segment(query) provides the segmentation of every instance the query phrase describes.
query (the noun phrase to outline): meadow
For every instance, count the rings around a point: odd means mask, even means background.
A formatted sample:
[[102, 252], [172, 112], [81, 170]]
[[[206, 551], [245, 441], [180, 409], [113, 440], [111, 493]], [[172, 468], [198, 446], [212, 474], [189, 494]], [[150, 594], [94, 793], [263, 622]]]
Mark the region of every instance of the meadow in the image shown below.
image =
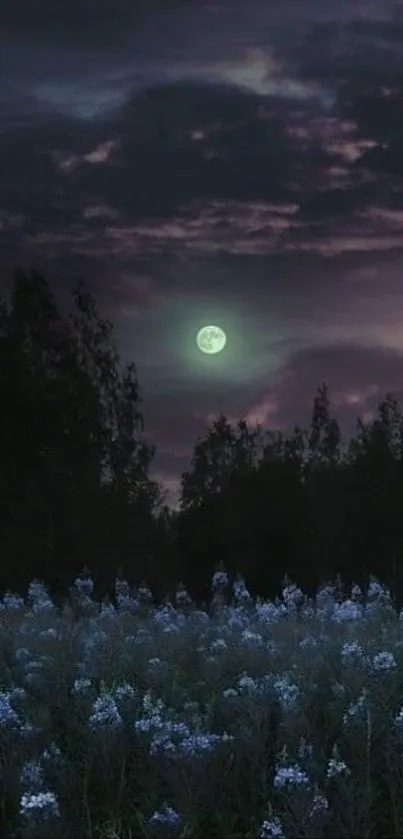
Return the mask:
[[41, 581], [32, 581], [25, 599], [8, 592], [0, 602], [0, 835], [6, 839], [58, 837], [90, 839], [124, 839], [163, 837], [187, 839], [286, 839], [330, 837], [403, 837], [403, 612], [398, 612], [388, 591], [373, 577], [364, 592], [357, 586], [345, 593], [339, 585], [323, 585], [311, 599], [286, 579], [280, 596], [273, 602], [251, 597], [241, 576], [230, 586], [224, 569], [213, 574], [210, 603], [203, 608], [193, 602], [181, 585], [172, 600], [155, 605], [149, 588], [117, 580], [113, 602], [95, 602], [91, 576], [77, 578], [65, 603], [56, 607]]

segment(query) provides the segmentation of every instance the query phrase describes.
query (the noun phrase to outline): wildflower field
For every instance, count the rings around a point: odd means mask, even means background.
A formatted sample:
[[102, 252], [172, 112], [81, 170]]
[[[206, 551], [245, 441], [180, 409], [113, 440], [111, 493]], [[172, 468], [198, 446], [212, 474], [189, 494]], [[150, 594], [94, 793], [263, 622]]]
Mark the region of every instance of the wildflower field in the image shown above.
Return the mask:
[[205, 610], [196, 607], [181, 586], [173, 602], [156, 607], [145, 585], [132, 590], [126, 582], [116, 581], [114, 605], [94, 602], [91, 578], [77, 578], [71, 598], [61, 608], [54, 605], [42, 583], [32, 582], [26, 600], [7, 593], [0, 602], [0, 835], [6, 839], [28, 837], [81, 837], [91, 839], [129, 839], [135, 837], [182, 837], [188, 839], [276, 839], [302, 837], [403, 837], [403, 615], [398, 613], [387, 590], [373, 579], [364, 594], [355, 586], [349, 598], [341, 597], [336, 586], [323, 586], [311, 600], [288, 582], [277, 601], [253, 601], [240, 577], [227, 598], [228, 581], [225, 572], [218, 571], [212, 579], [212, 604]]

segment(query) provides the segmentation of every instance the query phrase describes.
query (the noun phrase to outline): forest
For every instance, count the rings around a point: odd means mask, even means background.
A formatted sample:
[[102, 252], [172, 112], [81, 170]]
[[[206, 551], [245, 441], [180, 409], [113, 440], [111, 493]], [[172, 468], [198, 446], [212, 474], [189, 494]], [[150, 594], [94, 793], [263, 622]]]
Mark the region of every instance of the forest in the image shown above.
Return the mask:
[[109, 598], [117, 577], [149, 585], [157, 602], [172, 594], [180, 581], [198, 603], [206, 602], [213, 572], [223, 567], [233, 581], [240, 573], [254, 596], [275, 597], [287, 577], [309, 594], [322, 584], [337, 580], [340, 587], [366, 584], [373, 575], [388, 587], [398, 606], [403, 600], [403, 416], [396, 400], [387, 392], [370, 424], [357, 419], [356, 435], [346, 443], [332, 414], [328, 385], [322, 382], [313, 398], [310, 428], [295, 427], [292, 435], [248, 426], [242, 419], [233, 427], [223, 414], [206, 430], [205, 436], [195, 442], [189, 470], [182, 475], [179, 509], [169, 509], [162, 487], [149, 476], [156, 449], [145, 438], [141, 391], [134, 362], [123, 366], [115, 345], [113, 325], [99, 316], [95, 300], [80, 279], [72, 293], [72, 307], [68, 317], [61, 313], [49, 281], [38, 270], [15, 271], [9, 300], [0, 303], [0, 595], [8, 590], [24, 594], [31, 580], [42, 580], [56, 600], [66, 597], [73, 578], [89, 568], [98, 598]]

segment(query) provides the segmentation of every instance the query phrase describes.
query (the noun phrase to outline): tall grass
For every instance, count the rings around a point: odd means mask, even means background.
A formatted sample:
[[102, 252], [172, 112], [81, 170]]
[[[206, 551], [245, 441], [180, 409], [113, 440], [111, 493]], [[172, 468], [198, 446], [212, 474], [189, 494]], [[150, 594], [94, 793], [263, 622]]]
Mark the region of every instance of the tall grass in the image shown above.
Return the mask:
[[204, 611], [195, 606], [181, 586], [174, 602], [156, 607], [146, 586], [135, 589], [117, 580], [114, 605], [94, 602], [91, 578], [77, 578], [68, 602], [57, 609], [40, 582], [31, 583], [26, 600], [9, 593], [0, 601], [0, 836], [14, 839], [29, 837], [82, 837], [86, 839], [128, 839], [163, 836], [187, 839], [276, 839], [300, 837], [403, 837], [403, 623], [386, 590], [373, 579], [364, 595], [356, 586], [348, 598], [341, 599], [336, 586], [323, 586], [312, 601], [287, 581], [277, 602], [253, 601], [239, 576], [231, 590], [222, 570], [213, 576], [211, 605]]

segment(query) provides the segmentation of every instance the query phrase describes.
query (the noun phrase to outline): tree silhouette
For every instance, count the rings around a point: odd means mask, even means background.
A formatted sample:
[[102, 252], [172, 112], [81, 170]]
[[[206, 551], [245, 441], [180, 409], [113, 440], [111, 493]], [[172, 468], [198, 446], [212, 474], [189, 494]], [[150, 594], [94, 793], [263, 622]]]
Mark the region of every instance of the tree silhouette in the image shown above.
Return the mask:
[[219, 418], [213, 422], [211, 428], [206, 436], [196, 444], [192, 459], [192, 471], [183, 473], [181, 483], [181, 508], [186, 509], [198, 506], [213, 494], [222, 490], [228, 485], [229, 478], [235, 470], [244, 472], [252, 469], [256, 461], [256, 452], [260, 429], [250, 430], [244, 420], [239, 421], [237, 427], [233, 428], [224, 415], [220, 414]]
[[70, 574], [86, 563], [103, 575], [106, 550], [119, 561], [130, 552], [134, 561], [133, 538], [129, 549], [124, 537], [130, 515], [137, 519], [137, 558], [145, 554], [145, 542], [149, 540], [153, 505], [158, 497], [158, 488], [148, 477], [148, 470], [154, 451], [140, 439], [138, 431], [142, 429], [139, 394], [134, 364], [123, 368], [111, 339], [112, 325], [98, 317], [93, 297], [85, 291], [81, 280], [74, 293], [75, 311], [68, 319], [63, 318], [46, 280], [38, 271], [16, 272], [9, 306], [1, 305], [0, 350], [0, 385], [4, 409], [0, 416], [0, 499], [0, 550], [7, 559], [2, 571], [0, 585], [25, 584], [36, 575], [52, 579]]
[[155, 449], [144, 441], [140, 389], [134, 364], [122, 365], [113, 340], [113, 324], [99, 317], [94, 300], [80, 280], [73, 292], [73, 312], [63, 317], [46, 280], [38, 271], [15, 274], [9, 304], [0, 301], [0, 549], [3, 560], [0, 570], [0, 587], [23, 591], [34, 577], [43, 579], [54, 592], [66, 593], [75, 575], [85, 566], [90, 568], [101, 596], [109, 589], [117, 572], [133, 581], [146, 580], [160, 599], [175, 589], [180, 579], [199, 602], [209, 600], [211, 577], [217, 567], [225, 567], [232, 582], [242, 573], [252, 594], [275, 597], [285, 575], [313, 594], [318, 585], [339, 575], [345, 584], [367, 582], [373, 573], [390, 587], [398, 603], [403, 599], [403, 417], [395, 397], [386, 393], [371, 424], [357, 420], [357, 436], [346, 444], [332, 412], [327, 384], [322, 382], [314, 398], [309, 429], [295, 427], [291, 434], [249, 426], [243, 419], [233, 426], [222, 413], [196, 442], [190, 468], [182, 475], [180, 510], [168, 510], [162, 489], [148, 475]]
[[402, 551], [403, 547], [402, 504], [403, 476], [402, 444], [403, 421], [396, 402], [389, 394], [380, 404], [377, 417], [370, 426], [358, 421], [358, 437], [347, 445], [342, 439], [338, 422], [331, 414], [327, 383], [322, 383], [314, 399], [310, 427], [306, 430], [296, 426], [290, 437], [278, 432], [238, 434], [222, 416], [195, 447], [191, 471], [183, 475], [181, 511], [177, 523], [174, 549], [181, 578], [194, 583], [202, 593], [216, 561], [223, 559], [229, 572], [239, 571], [245, 575], [254, 593], [275, 595], [285, 572], [313, 593], [320, 583], [340, 573], [345, 579], [363, 582], [373, 573], [386, 580], [396, 594], [403, 589]]
[[349, 448], [351, 487], [350, 493], [354, 496], [353, 514], [350, 521], [351, 537], [357, 549], [366, 559], [367, 565], [371, 565], [374, 574], [380, 574], [395, 591], [402, 590], [402, 554], [403, 542], [402, 513], [403, 469], [403, 418], [396, 401], [390, 393], [379, 404], [377, 414], [371, 424], [365, 426], [359, 418], [357, 422], [358, 437], [351, 441]]

